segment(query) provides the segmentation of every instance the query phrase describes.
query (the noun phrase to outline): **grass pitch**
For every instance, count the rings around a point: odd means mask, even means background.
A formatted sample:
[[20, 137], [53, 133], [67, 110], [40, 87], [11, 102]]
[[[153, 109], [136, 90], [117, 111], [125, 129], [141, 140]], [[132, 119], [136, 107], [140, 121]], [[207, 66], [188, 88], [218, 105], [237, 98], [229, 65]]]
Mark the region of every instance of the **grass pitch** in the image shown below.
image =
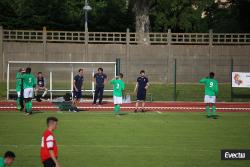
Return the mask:
[[39, 156], [41, 137], [46, 127], [45, 121], [48, 116], [55, 116], [59, 118], [59, 124], [58, 128], [55, 132], [59, 148], [59, 159], [62, 167], [157, 167], [204, 167], [209, 166], [224, 167], [250, 167], [250, 161], [220, 161], [220, 149], [250, 149], [250, 113], [219, 113], [219, 120], [207, 119], [203, 113], [180, 113], [176, 112], [172, 113], [127, 113], [119, 117], [114, 116], [112, 112], [96, 112], [66, 113], [38, 113], [26, 118], [22, 113], [16, 113], [0, 112], [0, 154], [7, 150], [13, 150], [17, 156], [15, 163], [13, 167], [41, 167]]

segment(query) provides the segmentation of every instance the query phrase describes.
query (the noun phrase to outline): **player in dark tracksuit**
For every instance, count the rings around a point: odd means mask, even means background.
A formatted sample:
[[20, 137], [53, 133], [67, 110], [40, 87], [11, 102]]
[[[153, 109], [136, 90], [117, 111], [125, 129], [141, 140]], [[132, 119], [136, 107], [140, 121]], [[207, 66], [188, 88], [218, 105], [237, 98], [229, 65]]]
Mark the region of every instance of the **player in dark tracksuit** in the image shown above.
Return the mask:
[[135, 108], [134, 112], [137, 112], [139, 103], [141, 100], [142, 104], [142, 112], [146, 111], [144, 110], [146, 97], [146, 93], [149, 86], [149, 82], [147, 77], [145, 76], [145, 72], [146, 71], [142, 70], [140, 72], [140, 77], [137, 78], [137, 81], [134, 92], [137, 92], [137, 96], [136, 109]]
[[96, 82], [95, 92], [93, 104], [96, 104], [96, 102], [98, 98], [99, 95], [99, 103], [101, 106], [103, 97], [104, 86], [107, 79], [107, 75], [103, 73], [103, 69], [102, 68], [98, 68], [98, 71], [95, 75], [94, 73], [95, 84]]
[[73, 96], [72, 107], [68, 110], [74, 112], [78, 112], [79, 110], [78, 111], [77, 106], [79, 102], [82, 97], [82, 85], [84, 80], [83, 73], [83, 69], [79, 69], [79, 73], [74, 77], [73, 88]]

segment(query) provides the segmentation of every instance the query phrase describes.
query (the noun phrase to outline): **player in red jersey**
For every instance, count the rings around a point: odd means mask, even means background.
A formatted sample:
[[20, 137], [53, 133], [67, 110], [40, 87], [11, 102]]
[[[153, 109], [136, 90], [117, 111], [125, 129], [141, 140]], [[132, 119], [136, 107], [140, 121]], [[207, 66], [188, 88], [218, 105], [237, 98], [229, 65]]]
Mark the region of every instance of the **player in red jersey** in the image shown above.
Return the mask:
[[58, 150], [55, 137], [53, 133], [52, 132], [57, 128], [57, 124], [58, 120], [56, 117], [48, 117], [47, 120], [47, 128], [44, 133], [42, 138], [40, 155], [42, 162], [44, 166], [45, 167], [60, 167], [59, 163], [57, 159], [58, 155]]

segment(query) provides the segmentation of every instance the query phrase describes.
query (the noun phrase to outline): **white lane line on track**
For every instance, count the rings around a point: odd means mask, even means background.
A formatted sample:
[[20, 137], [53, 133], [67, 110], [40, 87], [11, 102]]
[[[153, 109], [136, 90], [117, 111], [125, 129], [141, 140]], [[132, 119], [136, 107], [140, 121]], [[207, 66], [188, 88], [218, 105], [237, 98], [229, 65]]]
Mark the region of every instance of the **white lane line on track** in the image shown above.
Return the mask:
[[[177, 109], [194, 110], [198, 110], [196, 109], [202, 110], [205, 108], [203, 107], [145, 107], [145, 109], [174, 109], [172, 110]], [[113, 107], [88, 107], [86, 107], [82, 106], [77, 108], [81, 109], [113, 109]], [[221, 110], [250, 110], [250, 108], [228, 108], [230, 107], [223, 108], [217, 107], [217, 111], [218, 109]], [[45, 107], [47, 106], [41, 106], [41, 107], [36, 106], [32, 108], [37, 109], [41, 109], [45, 108], [58, 109], [58, 107], [54, 106], [48, 107], [50, 106]], [[0, 106], [0, 109], [16, 109], [16, 107], [12, 106], [14, 107], [6, 106]], [[136, 107], [121, 107], [121, 109], [133, 109]]]
[[[145, 107], [145, 109], [149, 109], [162, 110], [166, 110], [164, 109], [171, 110], [204, 110], [204, 107]], [[88, 107], [86, 107], [82, 106], [77, 108], [81, 109], [113, 109], [113, 107]], [[42, 107], [38, 106], [34, 106], [33, 109], [59, 109], [58, 107], [54, 106], [40, 106]], [[222, 108], [218, 107], [217, 110], [250, 110], [250, 108], [228, 108], [230, 107]], [[0, 109], [16, 109], [16, 107], [14, 106], [0, 106]], [[121, 107], [121, 109], [133, 109], [136, 107]]]

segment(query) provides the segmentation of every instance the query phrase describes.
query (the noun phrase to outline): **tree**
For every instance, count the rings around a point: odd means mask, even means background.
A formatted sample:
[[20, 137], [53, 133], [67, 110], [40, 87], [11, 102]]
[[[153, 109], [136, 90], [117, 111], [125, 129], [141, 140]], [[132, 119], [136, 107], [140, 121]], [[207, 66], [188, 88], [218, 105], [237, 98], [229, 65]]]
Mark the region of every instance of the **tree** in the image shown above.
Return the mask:
[[156, 3], [156, 0], [130, 0], [130, 2], [133, 6], [133, 11], [135, 15], [135, 29], [138, 35], [138, 37], [139, 43], [143, 43], [148, 44], [149, 42], [148, 35], [144, 33], [146, 33], [150, 32], [150, 18], [149, 20], [150, 11]]
[[201, 18], [201, 14], [208, 4], [212, 2], [213, 3], [211, 0], [210, 1], [206, 0], [207, 1], [201, 0], [158, 0], [155, 9], [151, 14], [150, 16], [152, 20], [152, 31], [162, 32], [166, 32], [169, 28], [170, 29], [174, 32], [199, 32], [208, 31], [208, 26], [205, 21]]
[[149, 15], [151, 5], [153, 1], [154, 0], [136, 0], [132, 3], [134, 3], [134, 6], [133, 11], [135, 12], [136, 32], [140, 33], [144, 33], [149, 32], [150, 28], [150, 24]]
[[15, 26], [17, 21], [17, 15], [15, 10], [16, 8], [16, 4], [15, 0], [1, 0], [0, 3], [0, 25], [5, 26], [3, 27], [9, 28]]
[[[92, 9], [89, 13], [89, 31], [125, 32], [127, 27], [132, 31], [136, 31], [139, 35], [139, 40], [143, 43], [149, 43], [147, 33], [150, 32], [166, 32], [169, 28], [174, 32], [208, 32], [209, 29], [213, 29], [216, 32], [250, 32], [250, 0], [177, 0], [88, 0]], [[53, 30], [61, 30], [84, 31], [84, 11], [83, 13], [84, 0], [0, 0], [0, 24], [6, 28], [15, 29], [41, 29], [45, 26]]]
[[207, 18], [206, 18], [210, 29], [212, 29], [216, 32], [229, 32], [233, 33], [242, 32], [250, 32], [250, 18], [248, 17], [250, 14], [250, 1], [248, 0], [239, 0], [241, 1], [233, 0], [229, 0], [223, 3], [220, 2], [212, 4], [211, 6], [206, 9], [208, 14], [207, 13]]
[[134, 19], [133, 21], [133, 16], [131, 12], [131, 6], [127, 4], [125, 0], [111, 0], [107, 1], [102, 0], [96, 1], [98, 0], [93, 0], [89, 2], [93, 9], [90, 13], [89, 26], [91, 31], [106, 31], [110, 32], [111, 31], [122, 32], [126, 31], [127, 28], [133, 29], [132, 24], [133, 26]]

